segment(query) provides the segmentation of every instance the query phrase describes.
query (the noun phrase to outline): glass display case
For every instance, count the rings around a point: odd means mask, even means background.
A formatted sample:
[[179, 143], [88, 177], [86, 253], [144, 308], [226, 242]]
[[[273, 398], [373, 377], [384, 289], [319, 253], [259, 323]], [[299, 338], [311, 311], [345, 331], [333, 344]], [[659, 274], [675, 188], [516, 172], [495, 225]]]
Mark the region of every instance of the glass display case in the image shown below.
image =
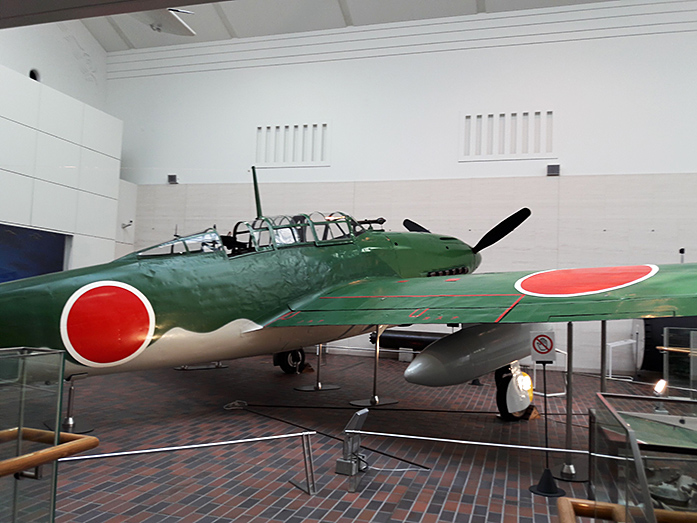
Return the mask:
[[668, 385], [665, 396], [689, 397], [697, 400], [697, 330], [693, 328], [679, 327], [664, 327], [663, 332], [663, 346], [658, 348], [663, 355], [663, 377]]
[[59, 444], [60, 433], [47, 431], [46, 426], [60, 426], [64, 352], [55, 350], [18, 348], [14, 349], [0, 349], [0, 472], [0, 522], [52, 522], [55, 508], [55, 491], [57, 472], [57, 461], [51, 461], [27, 470], [15, 472], [18, 457], [37, 452]]
[[674, 520], [697, 520], [697, 401], [686, 399], [653, 397], [598, 393], [596, 406], [590, 413], [590, 498], [596, 501], [619, 505], [625, 521], [649, 522]]

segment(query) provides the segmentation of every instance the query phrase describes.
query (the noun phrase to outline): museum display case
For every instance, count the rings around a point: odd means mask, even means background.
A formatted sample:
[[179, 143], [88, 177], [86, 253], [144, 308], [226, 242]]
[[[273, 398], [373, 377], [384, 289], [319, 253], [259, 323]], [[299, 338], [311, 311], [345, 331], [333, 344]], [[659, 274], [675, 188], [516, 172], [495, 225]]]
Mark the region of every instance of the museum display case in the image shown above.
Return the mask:
[[46, 349], [0, 349], [0, 522], [52, 522], [54, 513], [57, 470], [57, 458], [25, 470], [15, 472], [20, 459], [58, 445], [60, 433], [46, 430], [47, 426], [59, 426], [60, 422], [64, 352]]
[[697, 399], [697, 363], [694, 358], [697, 353], [697, 329], [688, 327], [664, 327], [663, 332], [663, 346], [657, 347], [663, 355], [663, 377], [668, 385], [664, 394], [666, 396], [690, 397], [692, 399]]
[[598, 393], [596, 407], [590, 411], [589, 458], [589, 497], [596, 502], [616, 504], [625, 521], [649, 522], [678, 520], [683, 521], [697, 521], [697, 401], [685, 399]]

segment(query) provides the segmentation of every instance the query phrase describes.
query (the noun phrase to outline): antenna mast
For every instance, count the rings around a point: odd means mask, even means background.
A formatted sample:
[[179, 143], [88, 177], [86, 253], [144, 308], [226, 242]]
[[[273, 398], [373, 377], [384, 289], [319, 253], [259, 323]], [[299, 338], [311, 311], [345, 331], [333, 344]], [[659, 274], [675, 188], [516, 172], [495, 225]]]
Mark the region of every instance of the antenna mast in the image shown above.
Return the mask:
[[263, 215], [261, 207], [260, 196], [255, 166], [252, 166], [253, 184], [254, 188], [255, 200], [256, 206], [257, 218], [261, 218]]

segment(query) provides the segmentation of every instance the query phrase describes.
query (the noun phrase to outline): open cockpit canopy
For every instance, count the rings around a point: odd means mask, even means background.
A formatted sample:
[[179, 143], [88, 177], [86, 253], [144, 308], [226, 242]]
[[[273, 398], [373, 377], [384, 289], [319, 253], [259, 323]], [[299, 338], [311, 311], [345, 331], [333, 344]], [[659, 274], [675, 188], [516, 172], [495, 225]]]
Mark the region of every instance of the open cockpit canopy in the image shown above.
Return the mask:
[[336, 212], [329, 214], [315, 212], [311, 214], [300, 214], [284, 216], [258, 217], [251, 222], [239, 221], [230, 232], [222, 236], [213, 228], [191, 236], [179, 237], [161, 244], [138, 252], [138, 256], [151, 256], [213, 252], [225, 250], [230, 257], [253, 252], [265, 251], [305, 244], [326, 245], [354, 242], [355, 237], [365, 232], [363, 226], [347, 214]]
[[226, 248], [230, 249], [232, 255], [241, 254], [248, 252], [269, 250], [304, 244], [322, 245], [353, 242], [354, 238], [365, 231], [361, 225], [348, 215], [340, 212], [336, 212], [326, 215], [319, 212], [315, 212], [309, 215], [303, 214], [263, 217], [257, 218], [250, 223], [242, 221], [237, 223], [232, 231], [221, 238]]
[[160, 255], [185, 254], [220, 251], [223, 247], [220, 237], [215, 229], [211, 228], [203, 232], [188, 236], [183, 237], [179, 237], [164, 243], [137, 252], [138, 256], [156, 256]]

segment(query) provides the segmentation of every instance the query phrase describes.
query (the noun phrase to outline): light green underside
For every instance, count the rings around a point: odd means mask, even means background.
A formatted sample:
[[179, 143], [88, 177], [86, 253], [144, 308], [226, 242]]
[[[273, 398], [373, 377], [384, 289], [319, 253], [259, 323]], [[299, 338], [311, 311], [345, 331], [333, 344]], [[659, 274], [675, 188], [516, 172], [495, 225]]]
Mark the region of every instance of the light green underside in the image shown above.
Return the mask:
[[410, 279], [384, 278], [365, 279], [335, 288], [327, 293], [297, 303], [290, 307], [291, 311], [269, 322], [267, 326], [409, 324], [466, 323], [529, 323], [602, 320], [670, 316], [697, 316], [697, 264], [661, 266], [657, 274], [645, 281], [609, 292], [575, 297], [538, 297], [522, 294], [514, 288], [514, 283], [531, 272], [495, 273]]

